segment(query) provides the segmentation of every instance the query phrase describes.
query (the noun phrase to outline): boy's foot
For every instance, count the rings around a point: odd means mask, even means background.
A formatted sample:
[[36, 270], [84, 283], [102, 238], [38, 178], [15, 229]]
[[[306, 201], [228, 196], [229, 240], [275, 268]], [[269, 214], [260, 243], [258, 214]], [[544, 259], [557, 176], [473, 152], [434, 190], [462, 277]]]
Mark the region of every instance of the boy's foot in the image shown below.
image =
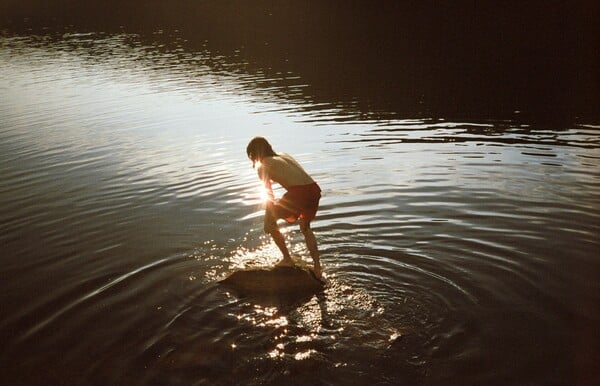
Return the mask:
[[275, 265], [277, 267], [291, 267], [295, 266], [295, 265], [294, 261], [290, 258], [284, 258]]
[[318, 280], [323, 281], [321, 269], [320, 267], [315, 267], [313, 270], [313, 272], [315, 276]]
[[319, 270], [318, 272], [313, 269], [309, 269], [309, 271], [317, 281], [318, 281], [322, 284], [325, 285], [327, 284], [327, 280], [323, 277], [321, 271]]

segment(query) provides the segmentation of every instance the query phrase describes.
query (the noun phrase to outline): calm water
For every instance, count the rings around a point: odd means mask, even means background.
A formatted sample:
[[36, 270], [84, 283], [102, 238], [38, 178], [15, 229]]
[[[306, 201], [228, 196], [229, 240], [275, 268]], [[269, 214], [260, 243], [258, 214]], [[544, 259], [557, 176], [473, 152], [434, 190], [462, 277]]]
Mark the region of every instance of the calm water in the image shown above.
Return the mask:
[[[156, 30], [150, 40], [131, 33], [70, 32], [62, 34], [0, 34], [0, 246], [0, 323], [2, 378], [8, 384], [284, 384], [579, 384], [591, 384], [598, 380], [600, 301], [600, 127], [594, 121], [551, 127], [517, 120], [445, 120], [421, 115], [418, 119], [400, 119], [386, 114], [387, 105], [370, 115], [359, 102], [341, 104], [336, 98], [310, 97], [317, 86], [301, 74], [266, 66], [256, 67], [239, 51], [224, 55], [204, 46], [190, 49], [179, 35]], [[239, 298], [215, 283], [239, 267], [270, 265], [280, 257], [263, 230], [257, 177], [245, 155], [245, 146], [253, 135], [266, 135], [277, 150], [293, 154], [323, 187], [322, 206], [313, 226], [319, 241], [328, 286], [322, 295], [298, 299]], [[287, 227], [285, 232], [295, 254], [310, 262], [297, 227]]]

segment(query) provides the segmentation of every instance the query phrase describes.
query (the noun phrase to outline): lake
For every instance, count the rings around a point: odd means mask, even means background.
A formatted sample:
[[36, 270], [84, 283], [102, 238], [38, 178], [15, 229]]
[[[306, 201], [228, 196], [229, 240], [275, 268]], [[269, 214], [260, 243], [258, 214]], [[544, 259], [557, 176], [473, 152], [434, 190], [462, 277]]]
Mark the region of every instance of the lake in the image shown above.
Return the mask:
[[[360, 45], [365, 27], [351, 33], [353, 23], [327, 27], [326, 16], [302, 19], [306, 25], [340, 33], [334, 40], [300, 34], [300, 24], [290, 24], [290, 36], [282, 36], [288, 18], [255, 29], [236, 18], [223, 20], [210, 16], [224, 10], [216, 6], [206, 10], [202, 25], [193, 30], [190, 15], [180, 30], [167, 11], [155, 25], [141, 25], [120, 13], [106, 26], [101, 12], [85, 18], [33, 21], [12, 18], [0, 35], [0, 246], [0, 322], [2, 381], [8, 384], [382, 384], [593, 384], [599, 380], [600, 264], [600, 124], [593, 103], [596, 89], [583, 80], [597, 76], [584, 72], [574, 83], [564, 77], [572, 64], [550, 64], [532, 84], [522, 84], [535, 70], [513, 71], [523, 63], [519, 59], [489, 71], [486, 63], [474, 69], [469, 83], [462, 80], [468, 70], [456, 64], [467, 52], [454, 53], [442, 71], [430, 54], [441, 43], [430, 37], [415, 54], [415, 63], [402, 61], [415, 47], [383, 36], [398, 37], [392, 15], [369, 38], [379, 38], [380, 46]], [[239, 268], [272, 266], [281, 256], [262, 228], [263, 206], [257, 177], [244, 147], [255, 134], [267, 137], [276, 151], [291, 153], [319, 183], [324, 194], [314, 225], [327, 285], [321, 294], [299, 297], [245, 297], [219, 285], [218, 281]], [[294, 255], [312, 263], [297, 225], [281, 227]], [[490, 49], [492, 44], [470, 39], [469, 44]], [[388, 55], [397, 43], [401, 54]], [[226, 33], [235, 21], [240, 30]], [[365, 18], [384, 17], [374, 11]], [[582, 59], [575, 66], [591, 67]], [[501, 77], [482, 83], [491, 74]]]

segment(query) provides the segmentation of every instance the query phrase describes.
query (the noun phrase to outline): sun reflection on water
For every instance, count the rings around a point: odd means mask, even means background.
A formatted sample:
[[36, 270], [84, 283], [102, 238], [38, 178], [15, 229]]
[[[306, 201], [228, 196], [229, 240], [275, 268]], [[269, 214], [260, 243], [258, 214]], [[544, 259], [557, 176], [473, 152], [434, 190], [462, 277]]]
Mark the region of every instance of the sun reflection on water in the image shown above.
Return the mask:
[[358, 348], [377, 351], [384, 350], [403, 335], [402, 330], [385, 321], [385, 308], [365, 290], [357, 289], [332, 279], [323, 293], [314, 295], [307, 299], [289, 303], [284, 301], [272, 303], [272, 299], [263, 303], [260, 299], [248, 299], [243, 302], [242, 311], [232, 315], [241, 323], [261, 331], [269, 337], [264, 352], [258, 354], [257, 358], [278, 361], [302, 361], [326, 354], [345, 342], [350, 342]]
[[[244, 246], [240, 246], [232, 252], [228, 259], [231, 270], [240, 269], [259, 268], [272, 267], [280, 260], [282, 256], [280, 251], [268, 236], [263, 236], [262, 244], [257, 249], [249, 249]], [[300, 255], [306, 255], [304, 244], [294, 243], [290, 248], [293, 260], [299, 265], [304, 266], [312, 262]], [[280, 232], [288, 239], [291, 235], [288, 227], [281, 227]], [[289, 240], [287, 240], [289, 245]]]
[[262, 267], [270, 267], [275, 265], [279, 258], [280, 253], [275, 244], [265, 241], [265, 243], [255, 250], [250, 250], [242, 246], [238, 247], [230, 256], [229, 261], [232, 270]]
[[[265, 335], [264, 351], [256, 353], [256, 360], [279, 361], [296, 361], [313, 360], [348, 344], [373, 353], [386, 349], [405, 333], [403, 329], [386, 321], [386, 309], [378, 300], [365, 289], [357, 288], [332, 274], [328, 278], [328, 283], [323, 292], [290, 300], [284, 296], [274, 295], [266, 298], [256, 297], [240, 297], [234, 309], [228, 315], [236, 320], [240, 328], [254, 330], [254, 334]], [[267, 268], [274, 266], [280, 258], [280, 252], [268, 236], [261, 236], [260, 244], [256, 247], [239, 246], [230, 252], [223, 265], [225, 271], [230, 272], [240, 269]], [[312, 266], [312, 262], [304, 250], [302, 258], [295, 256], [299, 264]], [[230, 350], [244, 350], [240, 340], [234, 343], [230, 341], [226, 343]], [[348, 361], [340, 360], [342, 365]], [[291, 238], [293, 233], [286, 235]]]
[[295, 360], [303, 360], [307, 359], [314, 353], [316, 353], [316, 350], [311, 349], [304, 352], [300, 352], [295, 354], [294, 357]]

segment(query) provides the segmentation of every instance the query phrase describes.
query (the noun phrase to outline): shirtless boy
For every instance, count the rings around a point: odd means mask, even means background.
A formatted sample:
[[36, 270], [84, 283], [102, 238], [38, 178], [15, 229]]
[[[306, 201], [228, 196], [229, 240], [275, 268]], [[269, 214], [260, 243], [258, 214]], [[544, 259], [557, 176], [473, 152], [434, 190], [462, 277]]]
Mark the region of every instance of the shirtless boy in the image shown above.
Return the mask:
[[[264, 230], [271, 235], [275, 243], [282, 253], [284, 258], [276, 265], [290, 266], [294, 265], [284, 239], [276, 223], [278, 219], [284, 219], [289, 223], [299, 222], [300, 229], [304, 236], [308, 250], [313, 260], [315, 276], [320, 279], [322, 274], [316, 239], [310, 227], [310, 223], [314, 218], [318, 209], [321, 192], [320, 187], [298, 163], [294, 158], [284, 153], [275, 153], [267, 140], [262, 137], [254, 137], [247, 146], [247, 155], [253, 163], [253, 167], [257, 170], [259, 177], [263, 182], [268, 195], [264, 220]], [[272, 188], [272, 181], [278, 183], [287, 191], [281, 198], [275, 201]]]

